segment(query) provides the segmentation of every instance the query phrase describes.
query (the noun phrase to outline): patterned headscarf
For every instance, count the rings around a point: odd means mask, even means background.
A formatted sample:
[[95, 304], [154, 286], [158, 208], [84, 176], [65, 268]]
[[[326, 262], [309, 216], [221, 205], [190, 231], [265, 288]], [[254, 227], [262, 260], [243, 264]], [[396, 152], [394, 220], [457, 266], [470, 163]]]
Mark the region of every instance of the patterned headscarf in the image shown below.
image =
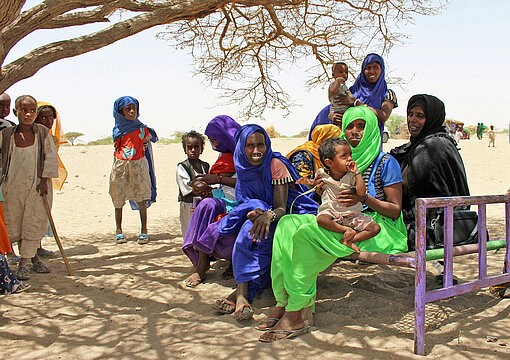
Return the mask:
[[355, 161], [360, 172], [363, 173], [379, 154], [381, 139], [376, 116], [367, 106], [359, 106], [357, 107], [351, 107], [344, 113], [342, 121], [342, 133], [341, 137], [347, 140], [345, 136], [345, 130], [348, 125], [355, 120], [360, 119], [365, 120], [365, 127], [361, 141], [356, 147], [352, 147], [352, 158]]

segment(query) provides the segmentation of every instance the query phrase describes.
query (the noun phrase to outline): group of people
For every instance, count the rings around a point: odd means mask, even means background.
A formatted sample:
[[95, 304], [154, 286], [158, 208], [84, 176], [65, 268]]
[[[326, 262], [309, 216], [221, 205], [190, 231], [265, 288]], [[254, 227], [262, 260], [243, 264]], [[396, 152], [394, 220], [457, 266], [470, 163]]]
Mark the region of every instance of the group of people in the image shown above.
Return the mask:
[[[338, 258], [347, 258], [360, 250], [392, 254], [414, 250], [415, 200], [422, 197], [470, 195], [465, 169], [454, 139], [449, 136], [444, 126], [445, 108], [442, 101], [432, 95], [420, 94], [410, 98], [407, 108], [407, 123], [411, 137], [409, 142], [386, 153], [382, 151], [381, 133], [384, 123], [397, 103], [395, 93], [388, 89], [384, 76], [384, 61], [378, 54], [368, 54], [363, 63], [361, 72], [352, 86], [347, 88], [348, 69], [344, 63], [335, 63], [332, 70], [335, 80], [328, 90], [329, 105], [322, 110], [312, 124], [309, 141], [293, 150], [285, 157], [272, 149], [269, 136], [261, 126], [251, 124], [242, 126], [226, 115], [218, 116], [209, 122], [205, 131], [214, 149], [221, 154], [211, 167], [199, 159], [205, 143], [203, 136], [193, 131], [183, 135], [182, 144], [188, 159], [178, 164], [176, 172], [181, 210], [181, 223], [184, 241], [183, 250], [194, 266], [194, 271], [185, 281], [186, 286], [195, 287], [204, 282], [212, 260], [223, 259], [231, 263], [224, 276], [235, 276], [236, 290], [213, 303], [214, 310], [221, 314], [232, 314], [239, 322], [253, 317], [252, 299], [267, 287], [272, 287], [276, 303], [270, 315], [255, 327], [263, 333], [258, 340], [266, 342], [295, 337], [310, 330], [309, 318], [314, 309], [317, 276]], [[427, 219], [433, 219], [440, 211], [431, 209]], [[438, 242], [430, 237], [429, 244], [433, 248]]]

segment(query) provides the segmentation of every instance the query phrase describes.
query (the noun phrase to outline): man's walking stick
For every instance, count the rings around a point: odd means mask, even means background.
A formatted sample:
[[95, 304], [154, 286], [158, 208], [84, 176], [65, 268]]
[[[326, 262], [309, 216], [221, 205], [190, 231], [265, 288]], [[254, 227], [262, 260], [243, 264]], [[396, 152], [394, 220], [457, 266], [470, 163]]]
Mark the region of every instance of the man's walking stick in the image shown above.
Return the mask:
[[73, 276], [70, 266], [59, 238], [55, 227], [46, 195], [42, 195], [46, 210], [50, 224], [55, 240], [59, 248], [61, 254], [65, 263], [67, 271], [69, 276]]

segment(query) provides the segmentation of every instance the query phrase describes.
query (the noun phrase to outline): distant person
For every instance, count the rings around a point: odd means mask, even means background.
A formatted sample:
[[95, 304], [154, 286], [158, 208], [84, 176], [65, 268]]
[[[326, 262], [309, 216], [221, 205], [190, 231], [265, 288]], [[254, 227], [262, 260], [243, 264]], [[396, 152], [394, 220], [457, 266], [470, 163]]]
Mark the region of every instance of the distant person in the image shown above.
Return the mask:
[[488, 133], [489, 141], [488, 148], [489, 146], [490, 148], [491, 142], [494, 148], [495, 146], [495, 134], [494, 127], [492, 124]]
[[9, 95], [5, 93], [4, 93], [0, 95], [0, 131], [7, 127], [16, 125], [15, 123], [11, 121], [6, 119], [6, 118], [10, 113], [11, 99]]
[[359, 253], [359, 247], [354, 243], [370, 239], [379, 233], [382, 228], [368, 215], [362, 213], [363, 207], [360, 201], [351, 206], [347, 206], [338, 201], [338, 195], [344, 190], [353, 191], [359, 196], [364, 198], [363, 203], [368, 198], [366, 185], [362, 175], [352, 157], [352, 151], [347, 140], [338, 138], [331, 138], [324, 141], [319, 148], [319, 154], [322, 162], [326, 168], [319, 169], [317, 175], [325, 184], [324, 190], [321, 196], [322, 201], [318, 211], [317, 220], [318, 225], [327, 230], [344, 234], [340, 242]]
[[179, 194], [178, 199], [180, 210], [180, 219], [182, 236], [185, 236], [193, 211], [193, 198], [205, 195], [202, 191], [194, 189], [188, 184], [199, 175], [208, 173], [210, 165], [199, 158], [203, 151], [205, 146], [205, 139], [203, 135], [193, 130], [182, 135], [182, 144], [184, 151], [187, 156], [187, 159], [177, 164], [176, 173], [176, 179], [179, 189]]
[[462, 138], [462, 133], [459, 127], [457, 127], [456, 130], [454, 137], [458, 147], [459, 145], [460, 147], [460, 142]]
[[38, 273], [46, 273], [50, 271], [36, 253], [42, 239], [47, 232], [48, 224], [48, 218], [45, 205], [42, 196], [46, 196], [50, 205], [52, 201], [52, 184], [49, 179], [58, 177], [58, 165], [56, 148], [47, 128], [42, 125], [34, 123], [37, 115], [37, 101], [31, 95], [24, 95], [16, 98], [14, 113], [18, 118], [19, 125], [2, 130], [0, 138], [0, 147], [2, 151], [2, 190], [5, 200], [4, 205], [6, 226], [11, 243], [18, 243], [21, 258], [15, 275], [18, 280], [27, 280], [31, 277], [27, 266], [30, 259], [32, 263], [32, 270]]
[[109, 191], [115, 210], [116, 231], [115, 242], [121, 244], [127, 241], [122, 229], [122, 211], [127, 199], [136, 202], [140, 214], [141, 230], [137, 240], [138, 244], [146, 244], [150, 240], [147, 231], [147, 208], [150, 201], [155, 201], [155, 178], [153, 172], [151, 174], [151, 161], [148, 157], [150, 146], [149, 141], [156, 142], [158, 138], [155, 131], [139, 121], [139, 101], [131, 96], [124, 96], [117, 99], [114, 104], [113, 114], [115, 121], [115, 125], [113, 129], [114, 153], [114, 160], [110, 177]]
[[477, 126], [477, 131], [476, 129], [477, 135], [477, 137], [480, 141], [483, 137], [483, 133], [486, 128], [484, 124], [481, 122], [479, 122]]

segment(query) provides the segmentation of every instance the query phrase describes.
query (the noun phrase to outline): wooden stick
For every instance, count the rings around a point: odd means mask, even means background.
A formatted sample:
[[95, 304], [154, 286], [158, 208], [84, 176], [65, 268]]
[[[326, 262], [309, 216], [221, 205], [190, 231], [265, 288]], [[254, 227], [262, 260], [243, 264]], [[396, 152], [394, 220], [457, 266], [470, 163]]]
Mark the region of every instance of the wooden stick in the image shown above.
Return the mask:
[[66, 268], [69, 276], [73, 276], [70, 265], [64, 252], [64, 250], [61, 243], [56, 230], [55, 224], [54, 224], [49, 205], [46, 195], [42, 195], [46, 210], [50, 224], [55, 240], [59, 248], [61, 254], [65, 263]]

